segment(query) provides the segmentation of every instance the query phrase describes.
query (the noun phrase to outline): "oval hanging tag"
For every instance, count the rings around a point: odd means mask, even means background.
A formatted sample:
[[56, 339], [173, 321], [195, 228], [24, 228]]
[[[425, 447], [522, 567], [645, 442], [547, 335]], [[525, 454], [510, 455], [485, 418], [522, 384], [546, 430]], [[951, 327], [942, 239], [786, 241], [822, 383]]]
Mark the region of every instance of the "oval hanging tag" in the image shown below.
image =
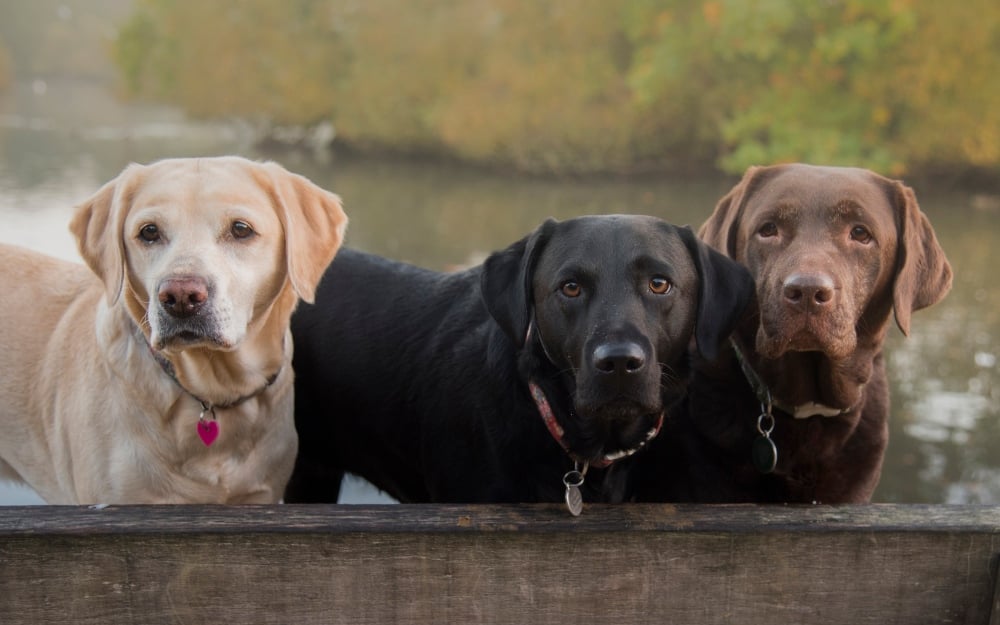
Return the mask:
[[566, 488], [565, 493], [565, 502], [570, 513], [574, 516], [579, 516], [583, 508], [583, 503], [582, 494], [579, 487], [583, 484], [584, 476], [580, 471], [574, 470], [569, 472], [564, 476], [563, 481]]

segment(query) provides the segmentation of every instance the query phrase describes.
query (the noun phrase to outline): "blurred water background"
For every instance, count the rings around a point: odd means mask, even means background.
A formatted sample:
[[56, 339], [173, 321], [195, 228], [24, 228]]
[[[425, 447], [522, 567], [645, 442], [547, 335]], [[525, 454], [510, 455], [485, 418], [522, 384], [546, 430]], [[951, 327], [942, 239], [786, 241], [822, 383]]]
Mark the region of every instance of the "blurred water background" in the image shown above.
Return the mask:
[[[348, 245], [444, 271], [478, 261], [526, 233], [546, 218], [598, 213], [645, 213], [696, 226], [703, 222], [745, 163], [780, 160], [780, 149], [806, 160], [843, 163], [848, 154], [802, 151], [774, 139], [756, 153], [751, 142], [734, 143], [723, 156], [692, 152], [689, 162], [675, 149], [670, 157], [601, 168], [600, 149], [581, 149], [589, 157], [572, 160], [562, 149], [495, 151], [497, 159], [477, 158], [473, 148], [442, 149], [432, 159], [418, 149], [387, 150], [377, 141], [351, 140], [351, 125], [323, 122], [282, 128], [248, 112], [261, 91], [232, 92], [250, 101], [230, 102], [233, 115], [210, 114], [174, 97], [123, 98], [121, 61], [112, 61], [121, 26], [152, 28], [148, 48], [130, 54], [151, 64], [165, 35], [135, 16], [159, 20], [172, 4], [157, 0], [23, 3], [0, 0], [0, 238], [69, 259], [79, 259], [66, 226], [74, 207], [131, 162], [146, 162], [165, 157], [234, 154], [275, 161], [342, 195], [350, 218]], [[892, 393], [891, 440], [877, 502], [1000, 503], [1000, 284], [995, 251], [1000, 245], [1000, 185], [988, 166], [1000, 139], [984, 113], [976, 141], [954, 134], [954, 142], [965, 151], [967, 168], [929, 167], [910, 177], [900, 154], [918, 154], [918, 147], [894, 145], [887, 153], [858, 149], [856, 161], [910, 181], [955, 270], [955, 288], [943, 303], [915, 314], [909, 339], [893, 330], [887, 347]], [[352, 94], [359, 99], [337, 119], [380, 114], [391, 96], [394, 108], [424, 102], [419, 93], [392, 94], [392, 81], [407, 90], [406, 76], [392, 75], [385, 90]], [[480, 95], [450, 121], [468, 124], [486, 114], [485, 127], [530, 125], [529, 118], [490, 117], [489, 100]], [[864, 1], [840, 3], [847, 25], [862, 23], [849, 9], [897, 11], [925, 4]], [[359, 479], [345, 488], [344, 502], [387, 501]], [[0, 504], [40, 503], [32, 491], [0, 483]], [[733, 2], [679, 3], [701, 7], [700, 20], [711, 27], [714, 11], [735, 11]], [[488, 15], [517, 15], [518, 2], [473, 2]], [[595, 133], [625, 122], [641, 125], [631, 113], [618, 120], [591, 111]], [[200, 56], [208, 80], [219, 80], [219, 57]], [[451, 126], [435, 116], [441, 136], [462, 137], [466, 126]], [[803, 145], [827, 145], [829, 134], [811, 135], [803, 129]], [[866, 40], [889, 46], [876, 32], [844, 53], [862, 54]], [[558, 87], [559, 72], [542, 64], [535, 69]], [[497, 91], [513, 108], [529, 95], [521, 94]], [[659, 13], [663, 29], [675, 28], [676, 14]], [[252, 12], [281, 4], [250, 2], [238, 5]], [[625, 33], [637, 41], [648, 34], [633, 23]], [[978, 18], [999, 34], [993, 10]], [[992, 94], [999, 72], [993, 72], [981, 90]], [[303, 11], [329, 5], [318, 1], [295, 4]], [[677, 128], [696, 123], [689, 117], [670, 120]], [[975, 51], [966, 51], [970, 67], [979, 67]], [[193, 11], [197, 3], [180, 2], [177, 10]], [[187, 93], [180, 79], [171, 94]], [[892, 12], [893, 27], [908, 27]], [[531, 83], [531, 99], [545, 92]], [[788, 87], [775, 78], [774, 94]], [[644, 58], [633, 40], [633, 58]], [[646, 72], [667, 71], [653, 63]], [[630, 87], [642, 93], [641, 80]], [[535, 109], [548, 111], [545, 99]], [[301, 86], [294, 92], [313, 97]], [[571, 105], [559, 106], [571, 117]]]

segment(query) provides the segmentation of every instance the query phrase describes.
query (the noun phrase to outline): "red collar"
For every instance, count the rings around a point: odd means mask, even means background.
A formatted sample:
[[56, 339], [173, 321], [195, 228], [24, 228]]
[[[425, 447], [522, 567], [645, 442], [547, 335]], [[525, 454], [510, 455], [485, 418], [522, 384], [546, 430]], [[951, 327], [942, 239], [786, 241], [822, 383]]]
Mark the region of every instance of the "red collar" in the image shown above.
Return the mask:
[[[565, 439], [565, 431], [558, 422], [546, 397], [540, 386], [531, 380], [528, 384], [531, 395], [535, 402], [541, 417], [549, 432], [569, 456], [577, 461], [587, 465], [586, 461], [580, 461], [570, 449]], [[664, 412], [660, 413], [656, 426], [647, 433], [647, 438], [631, 449], [606, 454], [598, 460], [589, 462], [589, 466], [600, 468], [608, 467], [616, 461], [632, 455], [641, 449], [658, 435], [662, 427], [664, 419]]]

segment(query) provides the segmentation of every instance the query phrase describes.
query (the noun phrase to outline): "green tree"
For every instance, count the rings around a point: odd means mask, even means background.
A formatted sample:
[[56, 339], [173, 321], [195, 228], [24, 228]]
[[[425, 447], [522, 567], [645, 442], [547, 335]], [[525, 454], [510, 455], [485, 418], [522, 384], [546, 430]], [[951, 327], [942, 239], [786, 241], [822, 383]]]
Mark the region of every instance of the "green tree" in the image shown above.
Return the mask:
[[794, 160], [859, 165], [897, 174], [912, 166], [925, 166], [938, 162], [994, 167], [998, 166], [999, 112], [994, 105], [1000, 93], [1000, 5], [977, 2], [953, 6], [926, 0], [847, 0], [807, 4], [790, 0], [693, 0], [667, 3], [648, 1], [631, 5], [633, 39], [639, 51], [639, 62], [631, 69], [630, 80], [641, 102], [658, 102], [695, 85], [700, 94], [692, 106], [713, 111], [708, 117], [695, 118], [702, 124], [701, 136], [718, 140], [722, 168], [736, 172], [752, 164]]
[[197, 0], [141, 0], [135, 14], [120, 32], [114, 54], [130, 91], [180, 106], [199, 117], [228, 116], [263, 119], [285, 124], [312, 123], [328, 117], [331, 106], [342, 95], [338, 78], [344, 54], [326, 3], [301, 0], [279, 3], [268, 0], [244, 0], [238, 3], [204, 2]]
[[722, 167], [737, 172], [752, 164], [792, 160], [861, 165], [883, 170], [899, 169], [902, 163], [887, 141], [897, 121], [878, 84], [888, 78], [883, 56], [915, 28], [912, 14], [903, 4], [884, 0], [849, 0], [841, 2], [803, 3], [792, 0], [721, 0], [674, 3], [672, 11], [650, 2], [638, 13], [636, 39], [643, 60], [632, 68], [630, 78], [641, 101], [656, 102], [695, 83], [702, 96], [688, 105], [712, 111], [701, 119], [701, 136], [719, 141]]
[[917, 29], [894, 53], [892, 87], [900, 120], [895, 145], [913, 163], [953, 168], [961, 164], [996, 169], [1000, 164], [1000, 72], [1000, 4], [978, 1], [950, 5], [922, 0], [913, 4]]
[[351, 4], [334, 0], [245, 0], [239, 3], [206, 3], [193, 0], [139, 0], [138, 9], [119, 36], [115, 55], [132, 93], [177, 104], [197, 116], [238, 116], [280, 124], [308, 124], [330, 119], [341, 140], [362, 148], [438, 154], [532, 171], [561, 172], [620, 171], [714, 166], [737, 173], [749, 165], [793, 160], [864, 166], [895, 175], [920, 166], [1000, 168], [1000, 4], [979, 2], [951, 5], [930, 0], [834, 0], [813, 3], [794, 0], [631, 0], [620, 3], [592, 0], [533, 2], [525, 0], [371, 0]]

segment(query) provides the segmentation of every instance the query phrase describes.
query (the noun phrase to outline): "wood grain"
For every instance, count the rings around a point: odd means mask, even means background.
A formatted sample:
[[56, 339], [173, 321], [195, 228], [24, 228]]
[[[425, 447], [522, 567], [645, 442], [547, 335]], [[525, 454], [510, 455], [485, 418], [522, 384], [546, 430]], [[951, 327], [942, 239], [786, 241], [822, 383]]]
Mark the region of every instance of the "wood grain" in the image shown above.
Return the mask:
[[968, 623], [997, 625], [996, 557], [1000, 552], [1000, 506], [676, 506], [654, 505], [588, 506], [581, 517], [571, 518], [562, 506], [317, 506], [228, 506], [36, 507], [0, 508], [0, 623], [375, 623], [574, 623], [606, 621], [617, 623], [836, 623], [863, 624]]
[[991, 570], [994, 585], [993, 602], [992, 600], [991, 616], [989, 622], [990, 625], [1000, 625], [1000, 554], [996, 554], [993, 559]]

